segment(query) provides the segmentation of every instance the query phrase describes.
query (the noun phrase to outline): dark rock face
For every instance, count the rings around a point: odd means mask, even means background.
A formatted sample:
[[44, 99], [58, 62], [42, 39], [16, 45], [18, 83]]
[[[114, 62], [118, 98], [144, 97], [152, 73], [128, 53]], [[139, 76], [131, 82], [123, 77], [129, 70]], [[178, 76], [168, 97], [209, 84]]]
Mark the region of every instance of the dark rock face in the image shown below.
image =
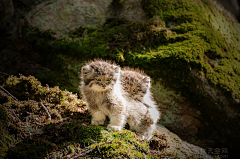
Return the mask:
[[234, 15], [238, 20], [239, 22], [240, 20], [240, 6], [239, 2], [240, 2], [239, 0], [231, 0], [225, 1], [227, 0], [217, 0], [219, 3], [223, 5], [225, 9], [226, 9]]
[[186, 99], [174, 90], [163, 86], [159, 80], [156, 84], [153, 84], [152, 90], [154, 94], [155, 99], [159, 106], [162, 113], [162, 117], [160, 121], [160, 123], [170, 129], [171, 131], [176, 133], [180, 135], [182, 139], [186, 140], [191, 143], [196, 143], [200, 144], [197, 136], [198, 130], [201, 125], [201, 118], [200, 120], [201, 112], [197, 109], [191, 106], [191, 101]]
[[14, 11], [14, 7], [12, 1], [10, 0], [2, 0], [0, 3], [0, 32], [1, 36], [7, 37], [15, 32], [17, 28], [16, 27], [13, 20]]
[[10, 75], [17, 75], [19, 74], [32, 75], [42, 68], [34, 62], [34, 58], [32, 57], [35, 55], [28, 54], [24, 54], [7, 49], [5, 49], [0, 51], [1, 60], [0, 67], [3, 70], [0, 70], [0, 72], [4, 72]]
[[112, 1], [100, 0], [102, 1], [89, 1], [85, 0], [75, 1], [72, 0], [68, 1], [62, 1], [58, 0], [58, 1], [53, 0], [51, 1], [46, 1], [38, 5], [30, 11], [27, 17], [28, 22], [33, 26], [38, 26], [41, 30], [54, 29], [52, 30], [61, 35], [68, 35], [69, 31], [79, 26], [83, 26], [102, 25], [105, 23], [106, 19], [113, 17], [113, 11], [110, 6]]
[[148, 19], [146, 15], [141, 6], [141, 0], [127, 0], [123, 3], [118, 5], [119, 8], [114, 8], [113, 4], [112, 4], [111, 0], [98, 0], [90, 1], [86, 0], [74, 1], [73, 0], [67, 1], [62, 1], [58, 0], [58, 1], [53, 0], [51, 1], [46, 1], [40, 4], [35, 7], [28, 13], [27, 17], [27, 21], [33, 26], [37, 26], [40, 30], [44, 30], [51, 29], [55, 32], [60, 35], [67, 35], [71, 30], [80, 26], [90, 26], [103, 25], [106, 21], [108, 19], [118, 18], [122, 18], [129, 21], [143, 21]]
[[5, 21], [7, 22], [11, 20], [13, 16], [14, 12], [14, 9], [13, 4], [11, 0], [10, 1], [8, 0], [2, 0], [0, 3], [1, 15], [0, 19], [1, 21]]
[[[163, 143], [164, 146], [164, 144], [168, 146], [168, 149], [165, 150], [170, 153], [174, 153], [178, 155], [178, 157], [183, 158], [194, 157], [198, 158], [211, 159], [212, 157], [205, 152], [205, 150], [199, 147], [188, 143], [182, 140], [175, 134], [171, 132], [167, 129], [161, 126], [159, 126], [158, 125], [157, 130], [160, 134], [164, 134], [164, 138], [162, 141], [164, 141], [164, 139], [167, 141], [167, 144]], [[156, 142], [155, 144], [157, 144]]]

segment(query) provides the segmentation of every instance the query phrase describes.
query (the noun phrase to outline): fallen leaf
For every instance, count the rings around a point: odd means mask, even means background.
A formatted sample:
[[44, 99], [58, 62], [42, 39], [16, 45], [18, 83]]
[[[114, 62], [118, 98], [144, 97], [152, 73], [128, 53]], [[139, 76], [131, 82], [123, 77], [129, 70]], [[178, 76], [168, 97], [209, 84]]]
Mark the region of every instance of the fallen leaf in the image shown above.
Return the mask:
[[121, 142], [118, 142], [118, 146], [121, 146]]

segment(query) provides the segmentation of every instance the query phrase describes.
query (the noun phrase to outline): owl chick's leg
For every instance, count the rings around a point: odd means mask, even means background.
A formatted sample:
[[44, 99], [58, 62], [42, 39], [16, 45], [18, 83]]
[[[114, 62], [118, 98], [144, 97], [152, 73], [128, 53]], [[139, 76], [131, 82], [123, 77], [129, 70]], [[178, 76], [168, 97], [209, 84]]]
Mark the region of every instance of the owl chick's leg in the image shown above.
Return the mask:
[[92, 116], [91, 124], [94, 125], [104, 125], [104, 122], [106, 118], [106, 115], [101, 111], [97, 111], [95, 112], [91, 112]]
[[139, 134], [138, 135], [144, 140], [145, 140], [149, 141], [152, 137], [152, 135], [156, 128], [156, 125], [155, 124], [151, 124], [143, 129], [145, 130]]
[[118, 131], [122, 130], [123, 127], [125, 123], [125, 116], [120, 114], [114, 114], [110, 116], [110, 124], [108, 124], [107, 128], [112, 130], [114, 131]]

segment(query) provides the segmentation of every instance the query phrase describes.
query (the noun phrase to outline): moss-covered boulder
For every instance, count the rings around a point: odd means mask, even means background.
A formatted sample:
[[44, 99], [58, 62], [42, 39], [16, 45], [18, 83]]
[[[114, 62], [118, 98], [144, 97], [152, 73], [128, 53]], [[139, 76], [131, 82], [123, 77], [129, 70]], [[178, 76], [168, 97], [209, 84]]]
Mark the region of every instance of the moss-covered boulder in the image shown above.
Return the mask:
[[[190, 1], [186, 0], [174, 1], [163, 0], [153, 1], [146, 1], [142, 0], [142, 6], [150, 20], [143, 22], [131, 22], [117, 18], [107, 22], [102, 26], [86, 27], [82, 26], [77, 29], [71, 31], [67, 37], [61, 38], [54, 38], [53, 32], [49, 32], [42, 33], [38, 30], [29, 28], [25, 30], [27, 39], [33, 43], [37, 51], [48, 58], [40, 62], [51, 69], [51, 72], [45, 71], [38, 76], [47, 81], [47, 76], [54, 77], [60, 77], [54, 79], [63, 79], [56, 74], [64, 69], [62, 75], [67, 74], [69, 79], [74, 79], [71, 83], [78, 83], [77, 74], [79, 74], [79, 64], [76, 68], [73, 63], [81, 62], [95, 57], [99, 57], [113, 60], [122, 65], [128, 65], [132, 67], [138, 67], [142, 69], [156, 81], [161, 77], [161, 87], [154, 84], [153, 88], [156, 92], [163, 87], [169, 88], [173, 89], [183, 102], [182, 106], [175, 100], [176, 106], [181, 108], [186, 107], [188, 117], [176, 119], [176, 114], [182, 114], [184, 117], [184, 111], [173, 111], [173, 104], [161, 102], [170, 96], [155, 94], [164, 113], [162, 123], [166, 125], [171, 129], [182, 135], [186, 140], [190, 135], [195, 137], [188, 140], [204, 145], [206, 142], [212, 146], [221, 145], [223, 148], [236, 142], [235, 138], [230, 143], [226, 136], [238, 138], [236, 133], [239, 121], [239, 89], [240, 85], [239, 68], [239, 24], [232, 21], [212, 2], [207, 0], [199, 1]], [[113, 7], [121, 7], [125, 2], [117, 1]], [[166, 124], [166, 119], [172, 116], [173, 120], [169, 122], [177, 124]], [[185, 123], [192, 123], [187, 125], [195, 125], [192, 127], [187, 127]], [[50, 59], [54, 61], [50, 64], [46, 63]], [[231, 128], [230, 132], [224, 131]], [[165, 106], [170, 106], [167, 110]], [[219, 116], [221, 119], [219, 123]]]
[[9, 77], [1, 87], [0, 96], [1, 100], [0, 107], [0, 153], [0, 158], [7, 158], [11, 159], [20, 158], [28, 159], [33, 158], [75, 158], [82, 157], [91, 158], [95, 157], [106, 158], [160, 158], [164, 157], [187, 158], [211, 158], [203, 149], [183, 141], [176, 135], [170, 132], [165, 128], [160, 128], [155, 132], [152, 140], [148, 142], [142, 140], [133, 132], [127, 129], [115, 132], [110, 131], [106, 128], [108, 121], [102, 126], [94, 126], [90, 125], [90, 116], [83, 102], [74, 95], [67, 91], [63, 91], [56, 87], [44, 87], [37, 79], [32, 76], [27, 77], [22, 75], [19, 77]]
[[[20, 27], [19, 31], [23, 38], [20, 40], [15, 40], [13, 45], [15, 50], [21, 52], [21, 55], [31, 55], [33, 60], [38, 64], [38, 68], [32, 73], [43, 83], [52, 86], [59, 85], [61, 89], [67, 89], [78, 93], [79, 77], [79, 71], [84, 62], [90, 59], [97, 58], [110, 59], [123, 66], [137, 67], [144, 70], [153, 80], [153, 92], [162, 112], [163, 116], [160, 122], [171, 130], [180, 135], [183, 139], [202, 146], [206, 148], [229, 148], [229, 155], [237, 154], [237, 148], [240, 141], [239, 133], [240, 101], [240, 40], [240, 25], [236, 21], [232, 21], [224, 11], [216, 3], [209, 0], [142, 0], [140, 5], [138, 0], [131, 0], [117, 1], [108, 2], [109, 7], [115, 11], [115, 16], [104, 20], [103, 25], [84, 26], [78, 26], [75, 28], [67, 28], [64, 38], [52, 30], [56, 28], [50, 27], [44, 30], [42, 21], [37, 22], [39, 25]], [[120, 17], [121, 12], [132, 13], [137, 9], [131, 9], [131, 7], [142, 7], [146, 14], [139, 14], [141, 16], [147, 14], [148, 18], [141, 18], [146, 21], [130, 21], [126, 17], [127, 13]], [[54, 10], [46, 4], [41, 10], [47, 9], [57, 15], [61, 16], [61, 14], [56, 14], [61, 10]], [[1, 67], [9, 69], [7, 63], [3, 63]], [[25, 49], [25, 44], [29, 45], [31, 49]], [[18, 41], [27, 41], [24, 45]], [[68, 15], [70, 20], [75, 17]], [[52, 23], [61, 25], [58, 21]], [[132, 4], [136, 3], [137, 5], [129, 5], [130, 1]], [[66, 19], [59, 17], [60, 21]], [[36, 14], [32, 16], [37, 16], [41, 14]], [[44, 12], [44, 16], [48, 16]]]

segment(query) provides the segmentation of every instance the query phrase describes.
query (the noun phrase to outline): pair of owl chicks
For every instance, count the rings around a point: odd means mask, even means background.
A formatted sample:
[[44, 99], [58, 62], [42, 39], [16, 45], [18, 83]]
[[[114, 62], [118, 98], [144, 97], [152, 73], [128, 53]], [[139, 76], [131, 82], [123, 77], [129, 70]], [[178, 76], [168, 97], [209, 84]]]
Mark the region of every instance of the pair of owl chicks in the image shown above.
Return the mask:
[[81, 70], [81, 75], [82, 81], [80, 87], [85, 101], [92, 116], [91, 125], [103, 125], [107, 115], [110, 120], [110, 122], [107, 127], [112, 130], [117, 131], [121, 130], [125, 125], [128, 122], [130, 129], [136, 132], [142, 139], [146, 140], [150, 140], [153, 132], [156, 128], [156, 124], [159, 118], [160, 114], [157, 106], [153, 100], [152, 95], [150, 89], [150, 77], [146, 76], [139, 71], [135, 71], [130, 69], [122, 69], [118, 66], [109, 62], [101, 60], [97, 60], [86, 63]]

